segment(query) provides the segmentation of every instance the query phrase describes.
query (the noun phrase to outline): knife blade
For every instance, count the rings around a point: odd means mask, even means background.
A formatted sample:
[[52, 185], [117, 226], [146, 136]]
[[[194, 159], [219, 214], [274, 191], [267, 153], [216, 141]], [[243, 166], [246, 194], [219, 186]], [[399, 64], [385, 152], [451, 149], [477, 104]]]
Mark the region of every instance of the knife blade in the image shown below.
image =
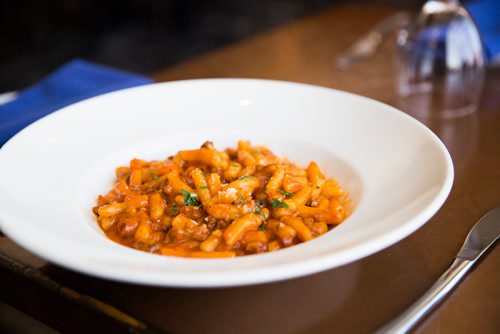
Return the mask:
[[477, 260], [481, 255], [487, 249], [500, 237], [500, 208], [497, 208], [484, 216], [476, 223], [469, 233], [463, 246], [457, 256], [459, 258], [471, 261]]
[[451, 266], [447, 269], [428, 291], [423, 294], [418, 300], [401, 314], [374, 333], [378, 334], [393, 334], [407, 333], [419, 323], [431, 310], [435, 308], [466, 274], [483, 253], [500, 237], [500, 207], [489, 212], [478, 221], [470, 231], [462, 247]]
[[397, 29], [402, 27], [409, 22], [409, 14], [404, 11], [395, 14], [384, 20], [376, 25], [367, 33], [354, 42], [351, 47], [350, 47], [339, 55], [335, 62], [338, 69], [346, 69], [354, 63], [358, 62], [371, 56], [377, 51], [383, 40], [386, 36]]

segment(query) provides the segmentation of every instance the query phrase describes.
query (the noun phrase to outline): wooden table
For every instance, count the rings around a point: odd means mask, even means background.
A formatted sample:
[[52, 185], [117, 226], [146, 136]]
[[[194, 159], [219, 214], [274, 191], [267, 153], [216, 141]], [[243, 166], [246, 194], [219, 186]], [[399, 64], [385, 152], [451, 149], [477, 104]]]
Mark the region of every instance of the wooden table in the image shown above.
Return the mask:
[[[368, 333], [390, 320], [422, 294], [450, 264], [474, 223], [489, 210], [500, 205], [500, 69], [489, 69], [483, 99], [478, 112], [468, 117], [445, 121], [424, 121], [444, 142], [450, 151], [455, 165], [455, 182], [449, 199], [431, 220], [411, 236], [376, 254], [339, 268], [302, 278], [261, 285], [222, 289], [191, 289], [157, 288], [112, 282], [82, 275], [50, 264], [23, 250], [3, 236], [0, 241], [1, 299], [59, 330], [72, 332], [131, 330], [139, 332], [203, 333]], [[392, 59], [394, 44], [386, 41], [376, 56], [345, 71], [335, 70], [331, 59], [380, 19], [395, 12], [394, 8], [378, 6], [348, 6], [336, 7], [191, 60], [152, 75], [158, 81], [215, 77], [244, 77], [289, 80], [336, 88], [364, 95], [390, 104], [394, 104]], [[494, 247], [444, 303], [416, 329], [416, 333], [500, 333], [500, 253]]]

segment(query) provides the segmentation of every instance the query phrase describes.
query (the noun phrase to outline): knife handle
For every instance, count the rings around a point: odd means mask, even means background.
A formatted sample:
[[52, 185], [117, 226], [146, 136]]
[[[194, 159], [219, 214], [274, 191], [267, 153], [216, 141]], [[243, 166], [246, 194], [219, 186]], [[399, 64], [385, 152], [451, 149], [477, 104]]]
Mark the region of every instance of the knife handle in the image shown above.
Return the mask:
[[377, 334], [386, 333], [407, 333], [414, 327], [434, 308], [441, 302], [444, 298], [457, 284], [461, 280], [471, 267], [475, 261], [472, 261], [459, 258], [456, 258], [452, 264], [442, 275], [427, 292], [405, 311], [386, 325], [376, 331]]

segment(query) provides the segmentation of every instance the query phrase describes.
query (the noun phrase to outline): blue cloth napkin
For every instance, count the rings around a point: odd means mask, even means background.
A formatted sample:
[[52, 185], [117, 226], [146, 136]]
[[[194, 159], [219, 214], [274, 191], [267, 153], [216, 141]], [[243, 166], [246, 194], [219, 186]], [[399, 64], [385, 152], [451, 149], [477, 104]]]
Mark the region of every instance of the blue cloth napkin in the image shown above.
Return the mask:
[[152, 83], [150, 78], [100, 65], [82, 60], [74, 60], [60, 68], [33, 86], [20, 93], [15, 100], [0, 106], [0, 146], [19, 131], [33, 122], [61, 108], [76, 102], [101, 94], [121, 89]]
[[472, 0], [464, 2], [464, 5], [474, 21], [479, 31], [484, 47], [487, 56], [490, 61], [500, 61], [500, 0]]

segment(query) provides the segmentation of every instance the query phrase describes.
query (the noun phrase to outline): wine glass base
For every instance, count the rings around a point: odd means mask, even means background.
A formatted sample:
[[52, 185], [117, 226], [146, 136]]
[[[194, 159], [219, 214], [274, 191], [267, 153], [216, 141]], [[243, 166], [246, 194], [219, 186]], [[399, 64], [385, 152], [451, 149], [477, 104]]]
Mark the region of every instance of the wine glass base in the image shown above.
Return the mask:
[[424, 92], [403, 96], [399, 96], [397, 100], [397, 106], [402, 110], [409, 114], [418, 118], [436, 118], [447, 119], [461, 117], [474, 113], [477, 109], [477, 103], [471, 102], [471, 98], [467, 99], [466, 97], [457, 95], [444, 107], [443, 106], [436, 97]]

